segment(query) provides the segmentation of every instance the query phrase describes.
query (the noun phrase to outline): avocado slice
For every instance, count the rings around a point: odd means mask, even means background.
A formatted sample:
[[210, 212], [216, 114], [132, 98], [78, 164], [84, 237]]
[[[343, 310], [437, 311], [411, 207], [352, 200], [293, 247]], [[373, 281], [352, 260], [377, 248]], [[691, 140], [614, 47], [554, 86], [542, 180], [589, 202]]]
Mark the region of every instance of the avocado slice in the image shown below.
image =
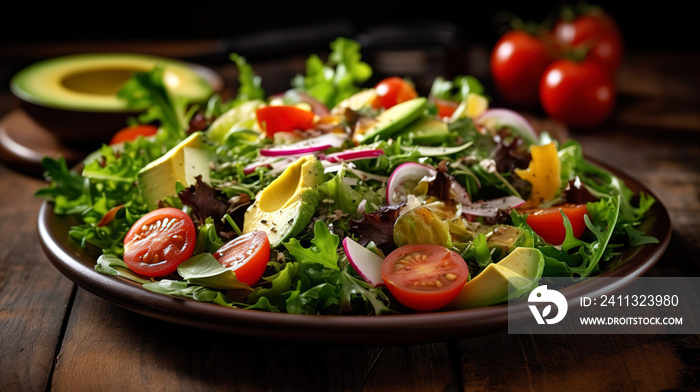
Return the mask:
[[209, 152], [201, 148], [204, 135], [200, 132], [194, 132], [176, 146], [157, 159], [153, 161], [140, 170], [137, 175], [138, 184], [149, 208], [153, 209], [157, 207], [158, 201], [177, 194], [176, 187], [177, 181], [188, 187], [196, 183], [196, 177], [201, 175], [204, 182], [210, 182], [210, 157]]
[[207, 130], [207, 135], [210, 139], [219, 143], [223, 143], [231, 133], [241, 130], [257, 130], [256, 110], [266, 103], [261, 100], [251, 100], [242, 103], [239, 105], [229, 109], [211, 123]]
[[534, 244], [534, 238], [530, 232], [520, 228], [503, 224], [493, 226], [486, 235], [489, 248], [501, 248], [502, 252], [506, 254], [519, 247], [532, 247]]
[[403, 139], [411, 139], [414, 145], [429, 145], [442, 143], [450, 136], [450, 132], [447, 123], [437, 118], [429, 117], [423, 117], [411, 123], [403, 130], [396, 134], [396, 137], [400, 137]]
[[299, 158], [285, 169], [283, 173], [257, 194], [254, 203], [245, 211], [243, 234], [257, 230], [266, 231], [271, 247], [275, 248], [283, 243], [282, 242], [302, 231], [311, 220], [319, 202], [319, 196], [315, 189], [323, 180], [323, 169], [320, 161], [314, 155], [307, 155]]
[[488, 306], [502, 303], [510, 299], [516, 299], [527, 293], [537, 286], [538, 280], [542, 275], [544, 267], [544, 257], [540, 251], [534, 248], [520, 247], [514, 250], [499, 262], [490, 264], [475, 277], [466, 283], [459, 296], [448, 305], [447, 309], [468, 309]]
[[164, 81], [170, 92], [175, 96], [182, 97], [189, 103], [204, 102], [210, 97], [214, 90], [210, 81], [205, 78], [202, 73], [189, 64], [177, 60], [147, 55], [123, 53], [89, 53], [55, 57], [32, 64], [15, 74], [10, 83], [11, 91], [22, 100], [39, 106], [67, 110], [93, 112], [125, 112], [129, 110], [125, 101], [117, 97], [117, 93], [132, 76], [135, 71], [149, 71], [157, 65], [164, 65]]
[[413, 99], [400, 103], [384, 111], [377, 116], [374, 123], [368, 128], [362, 132], [355, 135], [355, 141], [359, 143], [370, 142], [377, 138], [386, 139], [423, 115], [428, 106], [428, 100], [424, 97], [418, 97]]

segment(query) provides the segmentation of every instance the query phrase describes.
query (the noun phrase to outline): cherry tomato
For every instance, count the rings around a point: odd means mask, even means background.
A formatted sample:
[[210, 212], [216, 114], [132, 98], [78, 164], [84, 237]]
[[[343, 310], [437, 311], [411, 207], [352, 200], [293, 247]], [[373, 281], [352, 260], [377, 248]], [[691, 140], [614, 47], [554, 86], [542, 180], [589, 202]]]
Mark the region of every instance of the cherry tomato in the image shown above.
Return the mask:
[[586, 50], [586, 59], [603, 65], [607, 70], [614, 72], [621, 63], [623, 56], [623, 39], [619, 28], [614, 19], [604, 12], [590, 12], [576, 16], [572, 19], [565, 19], [558, 21], [554, 28], [554, 34], [558, 43], [565, 47], [572, 48], [580, 48]]
[[111, 145], [134, 140], [139, 136], [152, 136], [156, 134], [158, 129], [156, 126], [147, 124], [141, 124], [139, 125], [129, 126], [119, 130], [114, 134], [109, 143]]
[[291, 132], [297, 130], [305, 130], [313, 128], [315, 121], [315, 113], [290, 105], [273, 105], [262, 107], [256, 110], [256, 116], [258, 124], [269, 138], [278, 132]]
[[253, 231], [237, 237], [223, 245], [214, 255], [222, 266], [236, 273], [237, 279], [241, 282], [252, 286], [260, 280], [266, 269], [270, 256], [270, 246], [267, 234], [263, 231]]
[[374, 88], [377, 95], [372, 104], [376, 108], [382, 108], [387, 109], [399, 103], [413, 99], [418, 97], [417, 92], [413, 86], [403, 79], [397, 76], [393, 76], [384, 79], [377, 83]]
[[133, 272], [150, 277], [162, 277], [175, 272], [179, 264], [191, 257], [194, 251], [196, 239], [196, 232], [194, 224], [190, 217], [180, 209], [168, 207], [154, 210], [146, 214], [135, 223], [126, 234], [124, 241], [124, 262]]
[[611, 113], [615, 103], [616, 90], [613, 77], [598, 64], [590, 61], [577, 62], [567, 59], [560, 59], [550, 65], [545, 72], [541, 79], [540, 90], [540, 99], [543, 109], [548, 116], [569, 126], [583, 128], [595, 126], [603, 122]]
[[442, 99], [436, 98], [431, 98], [437, 110], [437, 116], [440, 118], [451, 117], [456, 110], [459, 105], [458, 102]]
[[501, 36], [494, 46], [490, 59], [490, 68], [493, 81], [500, 96], [511, 104], [532, 107], [537, 106], [539, 99], [539, 81], [546, 68], [554, 59], [554, 55], [546, 39], [520, 30], [513, 30]]
[[541, 237], [548, 243], [554, 245], [558, 245], [562, 244], [566, 236], [566, 232], [560, 210], [565, 214], [571, 223], [574, 235], [577, 239], [582, 235], [586, 228], [584, 216], [587, 214], [587, 208], [585, 204], [566, 204], [542, 209], [532, 209], [524, 211], [527, 215], [526, 221], [529, 226]]
[[387, 256], [382, 264], [381, 271], [384, 282], [390, 292], [401, 304], [412, 309], [425, 312], [439, 309], [447, 305], [458, 296], [469, 277], [469, 271], [465, 261], [459, 254], [442, 246], [430, 244], [410, 244], [399, 247]]

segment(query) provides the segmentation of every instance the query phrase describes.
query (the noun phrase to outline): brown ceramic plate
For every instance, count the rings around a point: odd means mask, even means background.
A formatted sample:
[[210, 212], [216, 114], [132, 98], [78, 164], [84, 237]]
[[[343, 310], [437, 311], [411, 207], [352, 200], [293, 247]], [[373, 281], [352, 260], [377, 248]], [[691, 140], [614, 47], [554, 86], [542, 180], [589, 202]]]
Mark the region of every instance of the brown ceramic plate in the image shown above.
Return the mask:
[[[265, 339], [302, 342], [374, 345], [411, 344], [461, 339], [507, 329], [509, 313], [508, 304], [476, 309], [422, 314], [375, 316], [326, 316], [283, 314], [252, 310], [236, 309], [153, 293], [126, 279], [102, 274], [94, 270], [95, 258], [69, 239], [68, 230], [76, 221], [69, 217], [54, 215], [51, 202], [45, 202], [40, 209], [38, 220], [38, 234], [44, 251], [58, 270], [81, 287], [119, 306], [153, 318], [206, 330]], [[605, 290], [615, 290], [647, 272], [661, 257], [669, 244], [672, 229], [670, 219], [664, 206], [658, 201], [651, 210], [649, 219], [644, 223], [646, 233], [660, 239], [658, 244], [641, 246], [625, 252], [620, 262], [601, 276], [620, 277], [613, 280], [592, 280], [567, 288], [574, 295], [592, 294]], [[608, 168], [621, 178], [635, 192], [643, 191], [654, 195], [636, 180], [617, 170]], [[615, 287], [601, 282], [614, 281]]]

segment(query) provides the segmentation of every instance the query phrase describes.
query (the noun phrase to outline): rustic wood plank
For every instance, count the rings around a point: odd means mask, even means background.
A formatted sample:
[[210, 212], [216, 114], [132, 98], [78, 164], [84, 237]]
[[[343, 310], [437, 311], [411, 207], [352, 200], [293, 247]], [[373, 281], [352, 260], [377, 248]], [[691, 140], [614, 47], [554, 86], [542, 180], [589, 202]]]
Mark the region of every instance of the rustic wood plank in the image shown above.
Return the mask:
[[[502, 333], [495, 335], [460, 341], [464, 379], [464, 390], [473, 391], [551, 391], [574, 390], [585, 385], [585, 391], [632, 391], [691, 390], [697, 386], [697, 374], [687, 370], [687, 362], [695, 362], [692, 366], [697, 370], [698, 337], [687, 337], [678, 346], [671, 342], [676, 338], [660, 335], [511, 335]], [[690, 359], [686, 360], [679, 356], [679, 347], [684, 347]]]
[[449, 384], [456, 385], [451, 359], [446, 344], [384, 347], [321, 345], [267, 341], [201, 331], [148, 318], [117, 307], [79, 288], [74, 303], [57, 363], [51, 389], [55, 391], [98, 390], [111, 389], [117, 384], [121, 390], [251, 391], [274, 390], [317, 391], [344, 390], [350, 391], [369, 390], [449, 390]]
[[36, 218], [41, 201], [33, 197], [33, 192], [41, 185], [41, 181], [12, 172], [4, 165], [0, 165], [0, 175], [3, 190], [0, 194], [0, 237], [2, 241], [0, 248], [0, 391], [44, 391], [48, 382], [56, 349], [74, 285], [53, 268], [43, 253], [36, 238]]

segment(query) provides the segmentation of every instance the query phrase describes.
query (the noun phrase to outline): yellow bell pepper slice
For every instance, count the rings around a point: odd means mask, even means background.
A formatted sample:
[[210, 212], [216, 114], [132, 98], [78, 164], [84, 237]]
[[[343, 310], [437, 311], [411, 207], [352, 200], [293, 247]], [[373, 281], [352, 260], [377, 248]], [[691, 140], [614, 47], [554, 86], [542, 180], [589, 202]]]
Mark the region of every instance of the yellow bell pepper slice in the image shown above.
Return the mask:
[[531, 184], [532, 188], [531, 194], [528, 200], [528, 205], [536, 205], [555, 198], [561, 186], [561, 163], [558, 156], [558, 152], [555, 144], [552, 142], [545, 145], [534, 145], [530, 146], [531, 160], [527, 169], [515, 169], [515, 173], [521, 178]]

